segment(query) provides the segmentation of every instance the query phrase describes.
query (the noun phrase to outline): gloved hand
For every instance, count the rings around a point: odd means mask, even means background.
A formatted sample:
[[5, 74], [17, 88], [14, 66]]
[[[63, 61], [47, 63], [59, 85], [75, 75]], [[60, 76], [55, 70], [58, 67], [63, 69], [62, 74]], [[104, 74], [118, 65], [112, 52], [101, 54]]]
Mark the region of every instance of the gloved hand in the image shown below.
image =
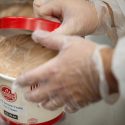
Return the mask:
[[[25, 92], [25, 96], [27, 100], [39, 103], [45, 108], [47, 109], [54, 110], [60, 107], [65, 106], [65, 110], [68, 112], [74, 112], [87, 105], [93, 102], [100, 100], [99, 85], [99, 79], [98, 72], [96, 68], [95, 64], [92, 58], [95, 50], [98, 45], [97, 45], [93, 42], [85, 40], [82, 38], [74, 36], [75, 37], [60, 35], [58, 35], [54, 33], [50, 33], [41, 31], [36, 31], [33, 35], [33, 39], [37, 42], [50, 49], [57, 50], [59, 51], [59, 54], [54, 58], [45, 64], [38, 67], [28, 72], [27, 72], [18, 78], [17, 79], [15, 84], [20, 86], [26, 88]], [[37, 85], [36, 89], [32, 90], [27, 88], [34, 85]]]
[[34, 0], [34, 12], [37, 17], [40, 17], [51, 20], [58, 21], [62, 22], [62, 25], [56, 30], [53, 32], [65, 34], [76, 35], [84, 36], [92, 33], [96, 31], [103, 32], [108, 32], [107, 30], [110, 26], [111, 28], [111, 19], [107, 5], [103, 2], [98, 2], [94, 3], [89, 1], [91, 0]]

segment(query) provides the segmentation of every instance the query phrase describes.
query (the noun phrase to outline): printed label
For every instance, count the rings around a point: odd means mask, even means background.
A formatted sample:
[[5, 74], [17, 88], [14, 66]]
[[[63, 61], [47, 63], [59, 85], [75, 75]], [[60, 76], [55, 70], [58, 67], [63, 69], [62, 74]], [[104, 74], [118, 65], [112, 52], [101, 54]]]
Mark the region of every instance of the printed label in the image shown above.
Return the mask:
[[2, 109], [6, 109], [6, 110], [11, 112], [18, 113], [22, 112], [24, 110], [23, 107], [14, 105], [5, 101], [1, 99], [0, 100], [0, 105]]
[[6, 100], [9, 102], [15, 102], [17, 99], [17, 94], [16, 93], [12, 93], [11, 89], [9, 87], [5, 86], [1, 86], [1, 93], [2, 95], [5, 99]]
[[13, 119], [14, 119], [18, 120], [18, 116], [10, 113], [4, 110], [4, 114], [9, 117]]
[[22, 90], [20, 89], [14, 93], [11, 91], [11, 87], [8, 84], [11, 84], [9, 83], [5, 85], [1, 85], [0, 88], [0, 101], [1, 115], [2, 115], [9, 120], [13, 122], [18, 123], [16, 122], [23, 124], [36, 124], [46, 122], [54, 119], [61, 114], [62, 110], [63, 109], [60, 109], [54, 112], [49, 111], [41, 107], [40, 109], [37, 105], [37, 104], [29, 102], [27, 102], [24, 98], [22, 94]]

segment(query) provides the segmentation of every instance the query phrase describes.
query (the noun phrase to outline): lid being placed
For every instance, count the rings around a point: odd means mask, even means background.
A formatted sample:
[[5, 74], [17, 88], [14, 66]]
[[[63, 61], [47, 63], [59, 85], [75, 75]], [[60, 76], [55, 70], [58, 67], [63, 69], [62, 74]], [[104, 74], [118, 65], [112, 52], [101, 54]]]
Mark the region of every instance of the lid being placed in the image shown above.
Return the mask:
[[43, 30], [52, 31], [59, 27], [60, 25], [60, 23], [47, 20], [40, 18], [36, 18], [20, 17], [3, 17], [5, 18], [0, 18], [0, 29], [14, 29], [27, 30], [31, 31], [38, 30]]

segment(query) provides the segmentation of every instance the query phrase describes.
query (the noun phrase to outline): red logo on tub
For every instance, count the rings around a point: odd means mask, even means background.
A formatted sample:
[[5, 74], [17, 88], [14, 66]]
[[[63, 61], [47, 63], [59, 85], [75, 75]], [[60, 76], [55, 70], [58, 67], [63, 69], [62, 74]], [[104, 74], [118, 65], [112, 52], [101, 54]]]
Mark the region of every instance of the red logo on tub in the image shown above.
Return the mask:
[[30, 118], [28, 121], [28, 124], [34, 124], [38, 123], [38, 120], [34, 118]]
[[10, 88], [7, 86], [1, 86], [1, 93], [2, 95], [5, 99], [6, 100], [9, 102], [15, 102], [17, 98], [17, 94], [16, 93], [12, 93], [11, 88]]

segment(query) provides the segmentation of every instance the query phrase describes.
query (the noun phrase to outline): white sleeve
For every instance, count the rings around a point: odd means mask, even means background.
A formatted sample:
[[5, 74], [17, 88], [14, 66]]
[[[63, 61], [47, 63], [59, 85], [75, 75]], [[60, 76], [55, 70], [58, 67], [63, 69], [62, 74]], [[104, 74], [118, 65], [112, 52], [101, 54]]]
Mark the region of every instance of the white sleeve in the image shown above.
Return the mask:
[[125, 34], [125, 0], [102, 0], [104, 1], [110, 5], [112, 9], [115, 23], [116, 28], [118, 36], [119, 36], [119, 38], [123, 37]]
[[[94, 2], [95, 6], [96, 6], [97, 12], [99, 16], [99, 19], [100, 17], [102, 21], [103, 19], [103, 25], [100, 26], [99, 29], [98, 28], [96, 32], [98, 32], [96, 33], [100, 32], [100, 28], [102, 30], [104, 30], [110, 34], [108, 35], [113, 35], [113, 37], [116, 37], [117, 34], [118, 38], [120, 38], [124, 36], [125, 34], [125, 0], [92, 0], [90, 1]], [[111, 10], [109, 14], [109, 9]], [[110, 15], [110, 19], [109, 17]]]
[[125, 99], [125, 37], [121, 39], [120, 39], [116, 47], [113, 58], [112, 65], [112, 70], [119, 84], [120, 96]]

